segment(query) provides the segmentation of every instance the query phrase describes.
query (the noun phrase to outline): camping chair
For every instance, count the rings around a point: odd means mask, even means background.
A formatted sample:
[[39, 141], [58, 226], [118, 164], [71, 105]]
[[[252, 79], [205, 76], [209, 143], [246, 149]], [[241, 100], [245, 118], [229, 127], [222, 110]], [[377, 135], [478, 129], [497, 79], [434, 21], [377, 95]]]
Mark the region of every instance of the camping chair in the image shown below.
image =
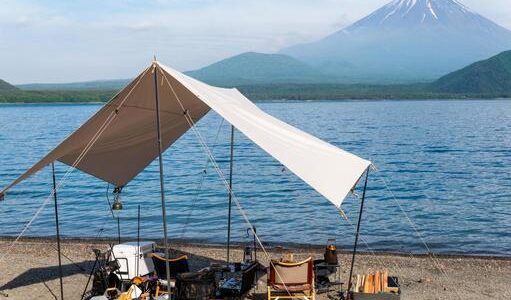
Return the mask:
[[303, 261], [294, 263], [274, 261], [270, 264], [270, 273], [268, 279], [268, 300], [279, 299], [306, 299], [315, 300], [314, 281], [313, 265], [312, 256]]
[[[155, 269], [156, 275], [159, 277], [158, 282], [159, 284], [156, 290], [156, 296], [163, 292], [160, 290], [160, 286], [164, 286], [167, 288], [167, 292], [175, 287], [176, 278], [177, 274], [189, 272], [188, 257], [185, 255], [172, 259], [163, 257], [153, 252], [151, 255]], [[170, 262], [169, 263], [170, 279], [171, 282], [167, 282], [166, 261]]]

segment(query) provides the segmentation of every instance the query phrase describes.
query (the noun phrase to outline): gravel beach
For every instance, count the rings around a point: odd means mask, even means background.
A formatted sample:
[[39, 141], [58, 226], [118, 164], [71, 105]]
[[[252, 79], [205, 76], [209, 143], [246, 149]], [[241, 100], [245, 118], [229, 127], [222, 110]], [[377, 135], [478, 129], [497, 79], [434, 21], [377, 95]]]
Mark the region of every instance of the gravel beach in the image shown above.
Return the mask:
[[[389, 269], [390, 274], [399, 277], [402, 289], [402, 299], [511, 299], [511, 287], [509, 283], [511, 276], [511, 258], [438, 256], [434, 260], [430, 257], [392, 254], [360, 254], [357, 258], [354, 272], [360, 274]], [[58, 261], [55, 241], [50, 239], [23, 239], [10, 248], [11, 240], [3, 239], [0, 243], [0, 253], [6, 256], [0, 262], [0, 299], [18, 299], [22, 300], [39, 299], [59, 299]], [[65, 299], [79, 299], [85, 286], [94, 257], [92, 248], [108, 250], [108, 241], [91, 241], [65, 240], [62, 245], [63, 252], [64, 286]], [[192, 271], [209, 265], [213, 261], [224, 261], [226, 249], [221, 246], [179, 243], [172, 243], [172, 250], [185, 253], [190, 257]], [[316, 247], [294, 247], [290, 248], [274, 247], [268, 250], [269, 257], [278, 258], [288, 252], [294, 253], [296, 259], [308, 257], [322, 258], [323, 249]], [[265, 299], [265, 277], [259, 281], [258, 286], [248, 295], [248, 299]], [[340, 253], [339, 258], [342, 265], [342, 281], [347, 282], [350, 258], [350, 253]], [[233, 259], [238, 261], [242, 260], [242, 249], [238, 247], [232, 251]], [[259, 250], [258, 257], [263, 264], [268, 265], [268, 257]], [[317, 299], [332, 299], [333, 294], [320, 294]]]

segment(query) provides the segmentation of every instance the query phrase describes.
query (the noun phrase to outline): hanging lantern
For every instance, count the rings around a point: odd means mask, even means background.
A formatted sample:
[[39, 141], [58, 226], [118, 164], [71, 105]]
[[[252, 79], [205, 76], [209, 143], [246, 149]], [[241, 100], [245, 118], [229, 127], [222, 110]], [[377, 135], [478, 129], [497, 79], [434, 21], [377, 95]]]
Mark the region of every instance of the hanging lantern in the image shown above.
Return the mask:
[[115, 187], [114, 192], [113, 190], [114, 198], [114, 202], [112, 206], [112, 210], [122, 210], [123, 208], [120, 195], [122, 190], [122, 187]]

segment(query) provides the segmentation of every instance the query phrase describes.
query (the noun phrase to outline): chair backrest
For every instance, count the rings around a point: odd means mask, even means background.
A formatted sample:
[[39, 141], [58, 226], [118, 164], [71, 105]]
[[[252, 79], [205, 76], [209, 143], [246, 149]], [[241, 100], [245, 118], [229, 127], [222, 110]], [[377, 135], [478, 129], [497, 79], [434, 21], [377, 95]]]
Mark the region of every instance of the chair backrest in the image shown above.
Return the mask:
[[313, 278], [313, 262], [310, 256], [309, 258], [303, 261], [295, 263], [286, 263], [282, 262], [274, 261], [270, 264], [270, 271], [269, 282], [270, 284], [285, 285], [293, 285], [312, 284]]
[[175, 278], [177, 274], [189, 272], [189, 268], [187, 256], [185, 255], [179, 257], [174, 259], [166, 259], [156, 254], [152, 254], [152, 258], [155, 268], [156, 273], [159, 278], [165, 279], [167, 275], [166, 272], [166, 261], [169, 261], [170, 278]]

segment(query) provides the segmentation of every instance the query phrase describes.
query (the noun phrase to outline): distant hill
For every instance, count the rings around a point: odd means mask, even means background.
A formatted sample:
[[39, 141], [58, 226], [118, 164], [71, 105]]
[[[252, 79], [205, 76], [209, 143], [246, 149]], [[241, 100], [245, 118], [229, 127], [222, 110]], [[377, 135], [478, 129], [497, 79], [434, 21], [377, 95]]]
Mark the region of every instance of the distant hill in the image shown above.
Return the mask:
[[249, 84], [284, 83], [305, 83], [330, 82], [332, 79], [316, 69], [296, 59], [286, 55], [280, 54], [266, 54], [251, 52], [241, 54], [231, 57], [197, 70], [186, 72], [190, 76], [213, 85], [228, 86], [233, 86]]
[[117, 79], [115, 80], [101, 80], [81, 82], [63, 83], [43, 83], [23, 84], [17, 85], [18, 88], [24, 90], [31, 90], [70, 91], [77, 90], [75, 91], [92, 90], [119, 90], [126, 86], [132, 79]]
[[[213, 85], [224, 86], [236, 86], [250, 84], [287, 83], [326, 83], [334, 81], [329, 77], [310, 66], [291, 57], [280, 54], [264, 54], [252, 52], [248, 52], [226, 59], [222, 60], [200, 69], [186, 72], [186, 74], [195, 78]], [[129, 83], [130, 79], [121, 79], [117, 80], [102, 80], [82, 82], [64, 83], [43, 83], [23, 84], [16, 86], [22, 90], [43, 91], [76, 91], [99, 90], [120, 90]]]
[[[215, 85], [234, 86], [252, 100], [280, 100], [284, 99], [297, 100], [354, 99], [463, 99], [472, 98], [489, 99], [507, 97], [511, 98], [511, 51], [506, 51], [488, 59], [474, 63], [464, 68], [446, 75], [431, 83], [397, 84], [345, 84], [334, 81], [320, 72], [285, 56], [275, 55], [263, 55], [256, 53], [248, 53], [240, 55], [239, 59], [227, 60], [225, 64], [220, 62], [200, 70], [187, 73]], [[104, 102], [111, 98], [128, 80], [99, 81], [61, 84], [22, 85], [26, 90], [20, 90], [0, 80], [0, 103], [83, 102]], [[292, 66], [293, 74], [281, 69], [285, 66], [284, 62]], [[293, 77], [297, 74], [302, 74], [299, 79]], [[6, 90], [11, 92], [1, 92]]]
[[382, 7], [361, 20], [318, 41], [297, 45], [281, 50], [280, 53], [288, 55], [348, 82], [394, 83], [401, 82], [431, 81], [474, 62], [497, 54], [511, 48], [511, 31], [493, 22], [468, 8], [456, 0], [395, 0]]
[[18, 89], [14, 86], [8, 83], [7, 82], [0, 79], [0, 92], [8, 92], [17, 91]]
[[511, 51], [506, 51], [488, 59], [474, 63], [460, 70], [451, 73], [439, 79], [432, 84], [432, 90], [436, 92], [455, 93], [486, 95], [492, 95], [511, 96]]

